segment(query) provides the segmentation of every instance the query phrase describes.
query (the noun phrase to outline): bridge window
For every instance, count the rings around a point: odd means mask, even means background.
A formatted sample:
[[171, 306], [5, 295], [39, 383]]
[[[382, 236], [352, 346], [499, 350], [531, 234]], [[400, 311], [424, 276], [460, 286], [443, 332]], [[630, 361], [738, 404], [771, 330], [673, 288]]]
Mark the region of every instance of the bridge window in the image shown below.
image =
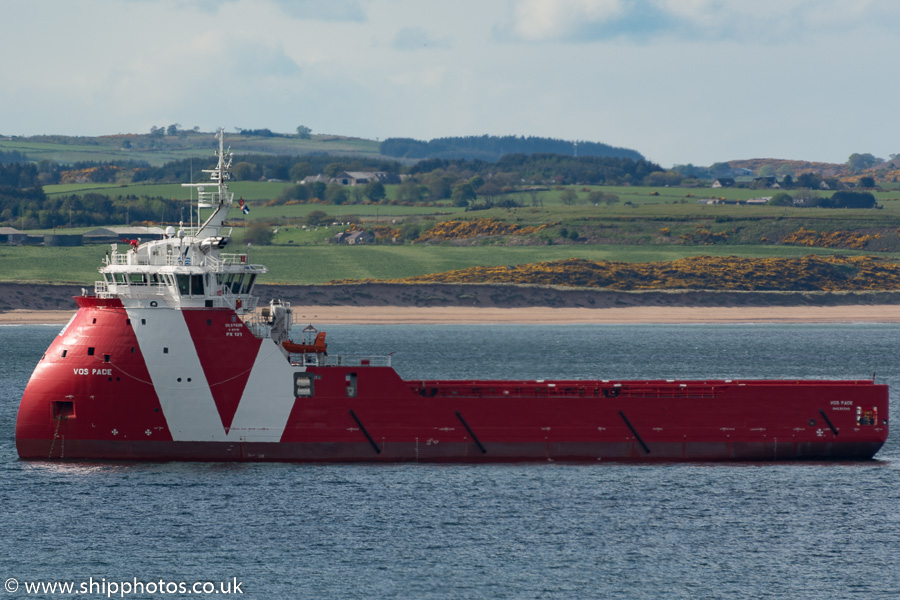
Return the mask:
[[257, 274], [249, 274], [245, 279], [244, 283], [241, 289], [241, 294], [249, 294], [251, 291]]
[[196, 296], [200, 296], [204, 295], [204, 277], [201, 273], [201, 275], [191, 275], [191, 295]]
[[190, 276], [185, 274], [177, 274], [176, 277], [177, 285], [180, 296], [190, 296]]
[[233, 294], [241, 294], [241, 285], [244, 275], [242, 274], [233, 274], [229, 276], [231, 284], [231, 290]]

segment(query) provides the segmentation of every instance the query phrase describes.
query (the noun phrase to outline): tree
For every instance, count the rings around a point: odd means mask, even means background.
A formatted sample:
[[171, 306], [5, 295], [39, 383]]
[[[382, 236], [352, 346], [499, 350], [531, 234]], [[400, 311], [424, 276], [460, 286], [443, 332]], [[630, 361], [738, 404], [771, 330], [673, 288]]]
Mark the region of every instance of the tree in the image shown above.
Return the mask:
[[477, 188], [477, 193], [481, 196], [486, 198], [488, 204], [493, 204], [494, 198], [502, 193], [502, 189], [496, 184], [492, 182], [486, 182]]
[[301, 139], [311, 139], [311, 135], [312, 131], [308, 126], [301, 125], [296, 128], [297, 136]]
[[867, 192], [837, 191], [825, 203], [824, 201], [822, 206], [840, 208], [874, 208], [876, 205], [876, 200], [873, 194]]
[[571, 188], [567, 188], [561, 193], [560, 198], [563, 204], [568, 205], [572, 205], [576, 204], [579, 198], [577, 192]]
[[402, 202], [414, 203], [420, 201], [426, 188], [416, 183], [414, 179], [408, 178], [400, 184], [397, 190], [397, 199]]
[[793, 206], [793, 197], [785, 192], [778, 192], [770, 198], [767, 204], [771, 206]]
[[453, 185], [451, 196], [454, 204], [459, 207], [464, 207], [469, 205], [469, 202], [477, 198], [476, 192], [470, 183], [465, 181], [460, 181]]
[[247, 229], [245, 233], [245, 241], [260, 245], [270, 245], [274, 236], [274, 234], [270, 228], [265, 224], [259, 221], [254, 221]]
[[424, 184], [428, 187], [429, 199], [436, 200], [451, 198], [454, 183], [456, 182], [457, 178], [447, 173], [441, 169], [436, 169], [424, 177]]
[[313, 172], [311, 165], [307, 162], [298, 162], [292, 166], [289, 172], [289, 176], [291, 180], [296, 182], [301, 181], [306, 177], [312, 174]]
[[365, 186], [364, 193], [367, 198], [373, 202], [381, 202], [386, 196], [386, 191], [384, 185], [378, 180], [373, 180]]
[[408, 241], [412, 241], [416, 239], [420, 236], [422, 229], [421, 225], [418, 223], [409, 221], [403, 223], [400, 228], [400, 236], [402, 240]]
[[346, 170], [346, 166], [341, 163], [330, 163], [324, 167], [323, 172], [327, 177], [333, 178], [342, 172]]
[[757, 171], [757, 176], [762, 177], [772, 177], [776, 176], [776, 171], [774, 167], [770, 164], [761, 165]]
[[299, 200], [304, 201], [308, 199], [309, 189], [304, 185], [290, 185], [283, 188], [277, 199], [283, 203], [292, 200]]
[[799, 187], [811, 189], [815, 189], [820, 187], [822, 180], [821, 176], [817, 173], [813, 172], [806, 172], [797, 176], [796, 183]]
[[316, 181], [308, 184], [309, 190], [309, 198], [316, 198], [321, 200], [325, 198], [327, 187], [325, 183], [321, 181]]
[[858, 172], [872, 167], [884, 161], [869, 153], [864, 154], [854, 153], [848, 159], [847, 164], [853, 171]]
[[870, 176], [863, 176], [859, 178], [859, 185], [864, 188], [875, 188], [875, 181], [874, 177]]
[[331, 220], [329, 216], [322, 210], [314, 210], [309, 213], [306, 218], [306, 223], [310, 226], [318, 226], [326, 223]]
[[242, 161], [235, 164], [233, 169], [233, 173], [236, 180], [240, 181], [253, 180], [258, 180], [261, 175], [257, 166], [251, 163]]
[[728, 163], [718, 162], [712, 164], [709, 168], [710, 173], [715, 177], [728, 176], [732, 176], [733, 170]]
[[343, 186], [339, 184], [329, 184], [326, 189], [325, 194], [325, 200], [335, 205], [345, 204], [349, 198], [348, 190]]
[[170, 124], [166, 129], [166, 135], [170, 136], [174, 136], [177, 135], [180, 124], [176, 123], [172, 124]]

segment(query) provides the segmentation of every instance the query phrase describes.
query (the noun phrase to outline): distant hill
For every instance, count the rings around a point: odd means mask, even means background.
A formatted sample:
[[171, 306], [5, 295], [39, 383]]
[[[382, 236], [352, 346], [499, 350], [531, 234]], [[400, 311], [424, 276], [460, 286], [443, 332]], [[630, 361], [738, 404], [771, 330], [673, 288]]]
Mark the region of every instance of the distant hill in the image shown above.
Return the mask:
[[732, 169], [746, 169], [752, 171], [756, 176], [774, 174], [780, 177], [789, 174], [795, 177], [800, 174], [810, 172], [817, 173], [824, 178], [834, 177], [844, 182], [855, 182], [865, 176], [871, 176], [878, 182], [900, 182], [900, 157], [880, 163], [862, 171], [854, 171], [847, 163], [843, 164], [779, 159], [763, 159], [759, 158], [751, 159], [732, 160], [725, 163]]
[[[390, 138], [380, 144], [376, 141], [336, 135], [315, 134], [305, 140], [294, 134], [279, 134], [266, 130], [243, 130], [239, 132], [226, 132], [226, 143], [232, 146], [239, 155], [255, 154], [283, 156], [324, 155], [343, 157], [354, 156], [383, 156], [411, 162], [427, 158], [456, 159], [479, 159], [495, 163], [504, 154], [550, 154], [588, 156], [640, 160], [644, 157], [637, 151], [594, 142], [577, 142], [548, 138], [507, 136], [476, 136], [441, 138], [426, 142], [407, 138]], [[124, 160], [158, 166], [189, 157], [207, 157], [215, 145], [210, 141], [214, 133], [180, 129], [176, 134], [167, 135], [158, 130], [155, 134], [124, 134], [81, 137], [50, 135], [0, 137], [0, 151], [8, 162], [51, 160], [64, 164], [83, 162], [116, 162]]]
[[[175, 134], [125, 134], [77, 137], [56, 135], [20, 136], [0, 137], [0, 150], [8, 161], [26, 159], [32, 161], [50, 160], [69, 165], [81, 162], [104, 162], [115, 163], [127, 161], [158, 167], [170, 162], [193, 157], [208, 158], [216, 146], [213, 132], [205, 132], [180, 130]], [[226, 131], [226, 145], [232, 147], [238, 156], [252, 154], [279, 156], [329, 155], [338, 157], [361, 156], [378, 157], [378, 141], [332, 135], [313, 135], [307, 140], [295, 135], [273, 134], [267, 130], [245, 130], [240, 133]]]
[[771, 169], [772, 173], [780, 175], [789, 174], [795, 176], [807, 172], [813, 172], [818, 173], [824, 177], [845, 177], [851, 174], [850, 168], [845, 164], [828, 163], [797, 160], [753, 158], [755, 159], [730, 160], [726, 164], [733, 169], [747, 169], [752, 171], [757, 175], [766, 174], [765, 169]]
[[380, 150], [383, 155], [397, 158], [416, 159], [434, 158], [447, 159], [479, 159], [495, 163], [505, 154], [553, 154], [585, 156], [593, 156], [639, 160], [644, 158], [639, 152], [630, 149], [614, 147], [603, 143], [580, 141], [576, 142], [550, 138], [510, 136], [482, 136], [436, 138], [426, 142], [409, 138], [389, 138], [382, 142]]

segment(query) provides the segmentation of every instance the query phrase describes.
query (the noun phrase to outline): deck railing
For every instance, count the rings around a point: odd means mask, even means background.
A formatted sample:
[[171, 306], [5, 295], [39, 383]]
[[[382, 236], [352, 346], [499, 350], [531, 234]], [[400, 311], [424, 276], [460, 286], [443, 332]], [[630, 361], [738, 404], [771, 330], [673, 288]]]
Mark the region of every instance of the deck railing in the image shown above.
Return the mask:
[[391, 356], [387, 355], [326, 355], [315, 353], [290, 353], [290, 360], [291, 364], [297, 366], [338, 366], [361, 367], [387, 367], [391, 366]]

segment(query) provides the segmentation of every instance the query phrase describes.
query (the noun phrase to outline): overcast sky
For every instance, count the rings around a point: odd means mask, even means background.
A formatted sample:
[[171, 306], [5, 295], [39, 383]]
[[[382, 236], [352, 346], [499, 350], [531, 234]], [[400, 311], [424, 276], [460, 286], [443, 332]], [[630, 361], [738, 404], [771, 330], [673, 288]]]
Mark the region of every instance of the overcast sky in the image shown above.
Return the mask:
[[899, 152], [900, 79], [894, 61], [900, 59], [900, 2], [891, 0], [21, 0], [0, 0], [3, 18], [0, 39], [0, 135], [145, 133], [152, 127], [177, 123], [186, 128], [263, 128], [292, 133], [302, 124], [315, 132], [370, 138], [493, 135], [529, 135], [601, 142], [635, 149], [664, 166], [760, 157], [842, 162], [854, 151], [883, 157]]

